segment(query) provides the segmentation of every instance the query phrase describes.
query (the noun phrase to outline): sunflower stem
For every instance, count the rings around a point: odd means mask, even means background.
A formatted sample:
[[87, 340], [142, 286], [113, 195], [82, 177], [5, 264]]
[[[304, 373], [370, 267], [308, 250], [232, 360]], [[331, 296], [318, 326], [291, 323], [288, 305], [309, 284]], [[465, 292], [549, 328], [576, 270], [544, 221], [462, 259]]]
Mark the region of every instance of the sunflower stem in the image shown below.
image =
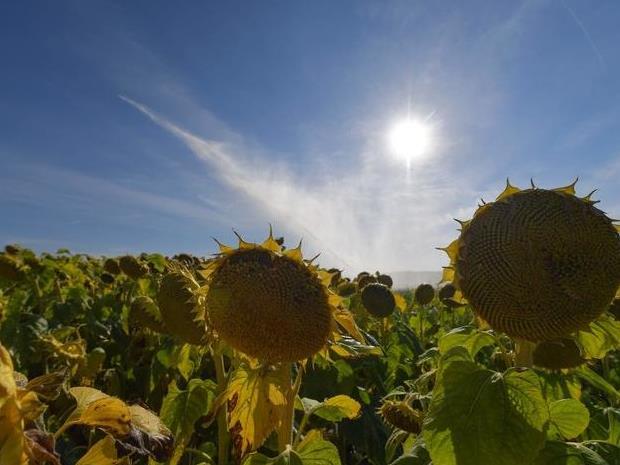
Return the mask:
[[[293, 434], [294, 424], [295, 400], [299, 390], [303, 373], [303, 367], [300, 366], [294, 383], [291, 384], [287, 399], [286, 410], [284, 414], [282, 423], [277, 431], [278, 443], [279, 452], [283, 452], [288, 446], [292, 446], [294, 442]], [[292, 371], [293, 365], [292, 363], [286, 363], [280, 368], [287, 371], [289, 378]]]
[[524, 367], [531, 368], [533, 365], [533, 352], [536, 344], [526, 340], [520, 339], [515, 339], [515, 365], [518, 367]]
[[424, 305], [421, 305], [418, 313], [419, 319], [419, 321], [420, 339], [423, 345], [423, 347], [425, 347], [424, 334], [424, 327], [425, 309]]
[[[225, 465], [228, 463], [229, 449], [229, 443], [230, 441], [227, 422], [227, 412], [226, 408], [220, 408], [217, 416], [218, 438], [218, 465]], [[226, 389], [227, 383], [227, 378], [225, 369], [223, 356], [219, 351], [213, 350], [212, 354], [215, 366], [217, 386], [217, 395], [221, 394]]]

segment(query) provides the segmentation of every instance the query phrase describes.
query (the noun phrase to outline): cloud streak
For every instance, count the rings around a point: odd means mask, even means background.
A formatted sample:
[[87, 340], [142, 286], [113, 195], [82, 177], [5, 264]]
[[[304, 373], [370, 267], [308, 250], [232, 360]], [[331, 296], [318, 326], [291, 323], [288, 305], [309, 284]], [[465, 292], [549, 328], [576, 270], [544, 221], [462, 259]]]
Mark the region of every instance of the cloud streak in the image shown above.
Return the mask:
[[[275, 227], [302, 236], [311, 253], [322, 252], [322, 263], [344, 267], [350, 271], [382, 269], [388, 271], [410, 269], [414, 270], [437, 269], [444, 263], [442, 254], [433, 249], [450, 241], [450, 231], [454, 230], [449, 212], [461, 211], [471, 204], [475, 192], [464, 190], [452, 180], [457, 178], [446, 164], [437, 161], [414, 167], [408, 174], [403, 167], [371, 150], [361, 154], [355, 167], [346, 172], [308, 169], [314, 175], [292, 175], [289, 166], [274, 166], [272, 160], [262, 152], [258, 155], [238, 142], [226, 143], [212, 140], [190, 132], [157, 113], [145, 105], [125, 96], [119, 97], [179, 140], [218, 177], [234, 189], [250, 198], [260, 210], [259, 217], [267, 222], [273, 222]], [[234, 222], [234, 211], [229, 221]]]

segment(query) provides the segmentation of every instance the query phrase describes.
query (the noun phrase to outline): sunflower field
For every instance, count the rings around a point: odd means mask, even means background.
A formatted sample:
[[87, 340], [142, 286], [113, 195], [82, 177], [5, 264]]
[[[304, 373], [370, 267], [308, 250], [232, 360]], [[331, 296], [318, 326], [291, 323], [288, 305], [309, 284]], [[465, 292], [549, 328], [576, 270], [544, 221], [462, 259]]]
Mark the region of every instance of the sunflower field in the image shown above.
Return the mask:
[[388, 274], [322, 268], [319, 263], [271, 232], [261, 244], [239, 240], [235, 246], [219, 245], [219, 254], [204, 258], [187, 254], [98, 257], [61, 251], [38, 254], [17, 245], [7, 245], [0, 255], [0, 465], [216, 465], [619, 465], [620, 457], [620, 228], [588, 197], [577, 197], [574, 184], [559, 189], [517, 188], [509, 184], [494, 202], [482, 204], [469, 221], [463, 221], [455, 241], [443, 248], [448, 257], [442, 282], [397, 291]]

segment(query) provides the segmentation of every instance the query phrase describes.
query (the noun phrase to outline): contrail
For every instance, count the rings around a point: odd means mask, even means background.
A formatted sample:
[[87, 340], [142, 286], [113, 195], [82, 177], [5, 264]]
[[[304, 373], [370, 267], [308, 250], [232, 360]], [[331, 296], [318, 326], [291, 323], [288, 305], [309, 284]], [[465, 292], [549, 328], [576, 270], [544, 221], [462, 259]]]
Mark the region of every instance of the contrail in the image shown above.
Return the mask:
[[[214, 164], [224, 178], [234, 187], [242, 191], [252, 198], [260, 202], [267, 208], [275, 211], [292, 223], [305, 234], [316, 241], [326, 251], [348, 268], [353, 268], [349, 262], [327, 245], [327, 241], [313, 233], [311, 228], [306, 226], [287, 208], [287, 204], [279, 205], [269, 193], [275, 191], [291, 191], [290, 187], [282, 183], [278, 186], [273, 179], [270, 183], [256, 176], [256, 171], [239, 168], [245, 165], [234, 158], [223, 149], [223, 144], [201, 138], [181, 128], [157, 114], [148, 107], [124, 95], [119, 95], [119, 98], [141, 112], [156, 124], [180, 139], [200, 160]], [[293, 200], [287, 197], [286, 202]]]
[[571, 8], [562, 0], [562, 4], [569, 13], [582, 32], [593, 51], [597, 57], [602, 67], [605, 69], [607, 68], [606, 62], [596, 44], [593, 39], [584, 25], [580, 20], [572, 8]]

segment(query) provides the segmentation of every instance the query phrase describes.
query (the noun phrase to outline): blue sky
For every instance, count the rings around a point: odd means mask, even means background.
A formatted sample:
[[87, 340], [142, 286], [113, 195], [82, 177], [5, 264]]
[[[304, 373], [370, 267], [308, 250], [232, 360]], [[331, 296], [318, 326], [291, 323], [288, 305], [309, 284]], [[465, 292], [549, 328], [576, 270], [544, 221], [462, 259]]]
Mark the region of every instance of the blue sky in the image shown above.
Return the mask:
[[[209, 254], [216, 250], [212, 237], [234, 243], [233, 227], [249, 240], [262, 240], [270, 224], [293, 245], [302, 237], [308, 254], [322, 253], [321, 264], [357, 270], [438, 270], [447, 260], [433, 247], [447, 244], [457, 233], [453, 218], [469, 218], [480, 198], [493, 199], [509, 177], [515, 185], [528, 185], [531, 177], [541, 187], [563, 186], [579, 176], [578, 192], [584, 195], [596, 187], [603, 211], [620, 218], [620, 3], [614, 0], [457, 1], [275, 1], [247, 2], [79, 1], [1, 3], [0, 8], [0, 242], [18, 242], [35, 249], [53, 251], [60, 247], [100, 254], [151, 251]], [[432, 129], [432, 151], [408, 167], [392, 155], [386, 138], [391, 125], [408, 115], [425, 120]]]

